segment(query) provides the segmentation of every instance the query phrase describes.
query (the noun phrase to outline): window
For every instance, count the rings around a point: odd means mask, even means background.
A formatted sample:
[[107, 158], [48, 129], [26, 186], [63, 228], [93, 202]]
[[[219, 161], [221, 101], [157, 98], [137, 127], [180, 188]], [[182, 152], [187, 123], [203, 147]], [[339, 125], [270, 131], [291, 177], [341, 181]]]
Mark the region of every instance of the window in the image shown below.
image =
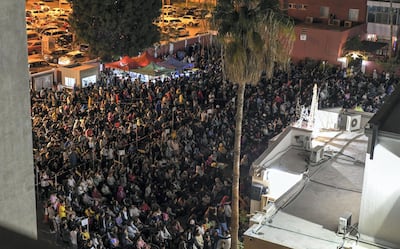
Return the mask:
[[96, 75], [91, 75], [93, 76], [90, 76], [82, 78], [82, 87], [86, 87], [90, 85], [91, 84], [97, 83], [96, 82]]
[[389, 17], [387, 13], [376, 13], [376, 22], [378, 23], [385, 24], [389, 24]]
[[350, 21], [352, 21], [357, 22], [358, 20], [359, 13], [359, 9], [349, 9], [349, 17], [348, 17]]
[[[368, 16], [368, 22], [375, 23], [386, 24], [390, 24], [390, 8], [388, 7], [374, 6], [368, 6], [368, 13], [367, 18]], [[392, 15], [393, 20], [393, 24], [396, 25], [398, 24], [400, 20], [399, 9], [397, 8], [393, 8], [392, 12], [393, 16]]]
[[329, 7], [325, 6], [321, 6], [320, 9], [320, 17], [327, 18], [329, 17]]
[[296, 9], [301, 10], [306, 10], [308, 6], [309, 5], [301, 4], [297, 4], [296, 7]]
[[376, 22], [375, 17], [375, 13], [368, 13], [368, 22], [373, 23], [375, 23]]
[[296, 9], [296, 4], [294, 3], [288, 3], [288, 9]]
[[65, 77], [65, 86], [71, 88], [73, 88], [75, 86], [75, 82], [76, 82], [75, 78]]

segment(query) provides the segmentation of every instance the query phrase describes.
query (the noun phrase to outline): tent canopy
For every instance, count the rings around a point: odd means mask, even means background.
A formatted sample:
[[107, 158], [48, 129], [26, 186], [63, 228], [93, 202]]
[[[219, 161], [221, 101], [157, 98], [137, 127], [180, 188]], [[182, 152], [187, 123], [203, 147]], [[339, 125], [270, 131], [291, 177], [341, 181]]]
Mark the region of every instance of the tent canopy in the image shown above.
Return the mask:
[[193, 64], [191, 63], [186, 63], [182, 61], [177, 60], [177, 59], [172, 56], [168, 56], [167, 60], [157, 63], [159, 65], [168, 68], [176, 69], [174, 70], [181, 71], [185, 69], [192, 68], [193, 68]]
[[151, 76], [158, 76], [165, 75], [169, 74], [175, 70], [168, 68], [161, 66], [160, 66], [153, 62], [150, 62], [147, 66], [140, 68], [132, 69], [131, 71], [136, 73], [139, 74]]
[[134, 57], [125, 56], [123, 57], [118, 61], [107, 63], [105, 64], [105, 68], [115, 68], [126, 71], [139, 68], [144, 67], [148, 65], [152, 62], [160, 62], [163, 60], [154, 57], [150, 55], [147, 51], [146, 51], [141, 54], [141, 55]]
[[135, 60], [128, 56], [125, 56], [118, 61], [107, 63], [105, 64], [105, 68], [115, 68], [120, 69], [126, 71], [128, 71], [133, 68], [138, 68], [139, 66]]
[[146, 51], [144, 52], [138, 56], [132, 58], [132, 60], [139, 66], [136, 68], [140, 67], [144, 67], [148, 65], [152, 62], [160, 62], [163, 60], [154, 57], [151, 55]]

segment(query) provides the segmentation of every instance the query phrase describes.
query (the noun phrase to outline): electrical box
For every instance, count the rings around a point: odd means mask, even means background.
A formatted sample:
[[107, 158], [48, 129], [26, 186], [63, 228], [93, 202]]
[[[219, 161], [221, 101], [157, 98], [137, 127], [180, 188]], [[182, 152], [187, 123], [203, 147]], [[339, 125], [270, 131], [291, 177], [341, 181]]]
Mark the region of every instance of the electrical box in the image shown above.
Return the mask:
[[347, 212], [339, 218], [338, 232], [339, 234], [343, 234], [347, 233], [348, 230], [351, 225], [351, 223], [352, 213], [348, 212]]
[[310, 162], [315, 163], [319, 163], [324, 157], [324, 147], [322, 146], [317, 146], [314, 148], [312, 148], [310, 156]]
[[266, 194], [268, 192], [268, 188], [262, 185], [256, 184], [254, 184], [251, 186], [251, 190], [250, 197], [252, 200], [261, 201], [261, 195]]

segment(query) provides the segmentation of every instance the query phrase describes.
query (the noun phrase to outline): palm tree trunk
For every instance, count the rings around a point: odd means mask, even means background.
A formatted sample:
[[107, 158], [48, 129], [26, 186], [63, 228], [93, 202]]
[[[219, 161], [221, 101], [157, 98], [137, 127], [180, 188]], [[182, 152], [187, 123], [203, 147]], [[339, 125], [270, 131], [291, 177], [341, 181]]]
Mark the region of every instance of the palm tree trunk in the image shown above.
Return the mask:
[[234, 152], [233, 174], [232, 185], [232, 204], [231, 237], [231, 249], [239, 249], [239, 241], [238, 237], [239, 227], [239, 191], [240, 169], [240, 161], [241, 147], [242, 127], [243, 113], [244, 95], [246, 84], [244, 83], [239, 83], [238, 85], [236, 105], [236, 124], [235, 129]]

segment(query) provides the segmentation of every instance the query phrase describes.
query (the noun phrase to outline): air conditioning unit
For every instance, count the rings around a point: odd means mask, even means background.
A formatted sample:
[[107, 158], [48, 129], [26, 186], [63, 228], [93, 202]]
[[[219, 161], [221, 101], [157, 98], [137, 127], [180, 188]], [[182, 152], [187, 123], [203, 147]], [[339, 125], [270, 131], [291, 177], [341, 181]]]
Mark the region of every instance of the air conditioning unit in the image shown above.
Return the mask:
[[341, 24], [341, 20], [339, 19], [333, 19], [332, 22], [334, 26], [340, 26]]
[[339, 234], [346, 234], [348, 231], [351, 225], [351, 222], [352, 214], [353, 213], [347, 212], [339, 218], [338, 233]]
[[353, 27], [352, 26], [352, 22], [350, 21], [345, 21], [344, 23], [344, 27], [349, 28]]
[[349, 115], [347, 116], [346, 125], [346, 131], [352, 132], [351, 131], [359, 130], [361, 127], [361, 115]]
[[324, 147], [322, 146], [317, 146], [311, 150], [310, 158], [310, 162], [315, 163], [319, 163], [324, 157]]
[[311, 17], [307, 16], [305, 20], [305, 23], [309, 23], [309, 24], [313, 23], [313, 17]]

